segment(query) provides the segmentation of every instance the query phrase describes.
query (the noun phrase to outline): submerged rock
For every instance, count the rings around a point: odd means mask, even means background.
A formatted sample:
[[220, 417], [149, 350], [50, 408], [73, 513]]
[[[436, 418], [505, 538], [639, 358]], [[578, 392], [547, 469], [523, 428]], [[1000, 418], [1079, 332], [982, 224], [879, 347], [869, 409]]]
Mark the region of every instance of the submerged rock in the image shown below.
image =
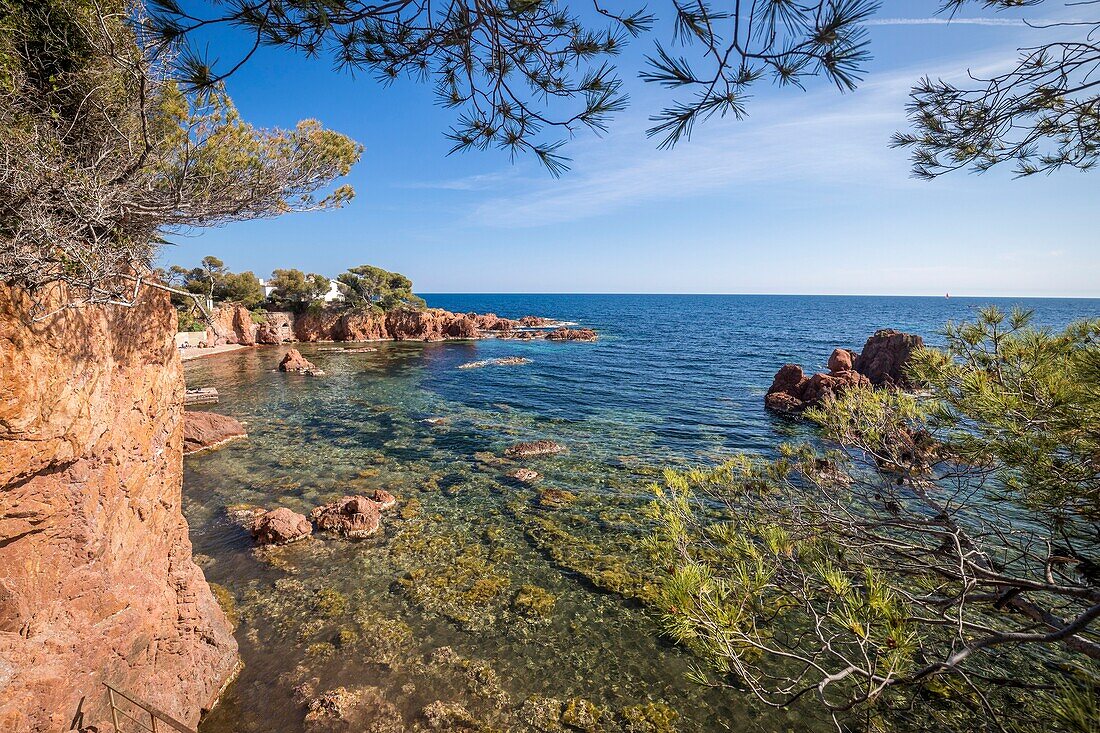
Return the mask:
[[423, 708], [422, 715], [429, 730], [449, 731], [453, 732], [462, 731], [476, 731], [482, 729], [477, 720], [465, 707], [458, 703], [450, 703], [438, 700]]
[[541, 474], [531, 469], [525, 468], [519, 468], [507, 474], [509, 478], [524, 484], [531, 483], [539, 479]]
[[235, 439], [248, 437], [244, 427], [236, 418], [215, 413], [200, 411], [185, 411], [184, 416], [183, 449], [184, 455], [216, 447]]
[[271, 511], [266, 512], [253, 520], [250, 530], [258, 545], [284, 545], [304, 539], [312, 533], [312, 526], [305, 516], [283, 507], [279, 507]]
[[518, 443], [506, 449], [505, 455], [514, 458], [524, 458], [558, 454], [566, 451], [567, 449], [564, 445], [550, 440], [539, 440], [535, 441]]
[[539, 507], [555, 509], [560, 508], [574, 504], [577, 498], [576, 495], [569, 491], [565, 490], [550, 488], [539, 492]]
[[323, 371], [304, 358], [298, 350], [290, 348], [278, 366], [280, 372], [294, 372], [314, 376], [324, 375]]
[[314, 509], [309, 516], [318, 529], [334, 532], [348, 538], [355, 539], [367, 537], [377, 532], [380, 528], [381, 516], [381, 504], [372, 499], [362, 496], [346, 496], [337, 501]]
[[488, 366], [501, 366], [522, 365], [531, 363], [531, 359], [522, 357], [502, 357], [464, 363], [457, 368], [462, 369], [467, 369], [480, 368]]
[[[394, 704], [386, 700], [380, 688], [371, 686], [356, 688], [338, 687], [306, 700], [305, 729], [310, 733], [359, 733], [364, 730], [373, 733], [402, 733], [408, 729], [402, 716]], [[308, 688], [296, 690], [299, 697], [310, 695]]]

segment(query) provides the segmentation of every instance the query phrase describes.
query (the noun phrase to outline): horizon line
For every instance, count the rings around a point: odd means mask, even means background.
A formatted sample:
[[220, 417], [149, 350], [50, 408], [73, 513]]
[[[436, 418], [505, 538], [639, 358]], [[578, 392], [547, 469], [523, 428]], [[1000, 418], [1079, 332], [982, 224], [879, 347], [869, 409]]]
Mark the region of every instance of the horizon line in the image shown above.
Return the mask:
[[565, 292], [547, 291], [418, 291], [414, 294], [422, 296], [459, 295], [564, 295], [587, 296], [702, 296], [710, 297], [727, 296], [770, 297], [824, 297], [847, 298], [927, 298], [950, 299], [979, 299], [983, 298], [1008, 299], [1049, 299], [1100, 300], [1100, 294], [1094, 295], [1008, 295], [972, 294], [944, 295], [922, 294], [881, 294], [794, 293], [710, 292], [654, 292], [616, 291], [594, 292], [571, 291]]

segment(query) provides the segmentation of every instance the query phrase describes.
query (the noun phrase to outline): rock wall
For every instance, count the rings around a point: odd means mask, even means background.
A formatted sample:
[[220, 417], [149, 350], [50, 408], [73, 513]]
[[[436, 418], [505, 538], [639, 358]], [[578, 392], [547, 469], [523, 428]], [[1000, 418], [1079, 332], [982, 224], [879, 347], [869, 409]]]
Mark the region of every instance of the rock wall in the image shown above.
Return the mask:
[[108, 730], [103, 682], [109, 682], [187, 723], [196, 724], [202, 709], [211, 706], [238, 666], [237, 646], [228, 623], [192, 557], [187, 525], [181, 512], [183, 379], [172, 335], [176, 317], [166, 294], [147, 289], [133, 308], [95, 307], [64, 311], [41, 324], [27, 322], [27, 297], [0, 284], [0, 731], [66, 731], [83, 700], [84, 722]]
[[212, 314], [213, 322], [207, 327], [206, 336], [206, 342], [208, 346], [227, 344], [255, 345], [257, 341], [258, 324], [254, 324], [250, 311], [243, 306], [232, 304], [223, 304], [214, 309]]
[[[442, 309], [410, 310], [397, 310], [383, 313], [373, 310], [344, 311], [336, 309], [326, 309], [305, 313], [295, 318], [293, 329], [298, 341], [349, 341], [404, 340], [438, 341], [448, 339], [471, 339], [481, 337], [477, 316], [470, 314], [455, 314]], [[492, 323], [505, 320], [491, 315]]]

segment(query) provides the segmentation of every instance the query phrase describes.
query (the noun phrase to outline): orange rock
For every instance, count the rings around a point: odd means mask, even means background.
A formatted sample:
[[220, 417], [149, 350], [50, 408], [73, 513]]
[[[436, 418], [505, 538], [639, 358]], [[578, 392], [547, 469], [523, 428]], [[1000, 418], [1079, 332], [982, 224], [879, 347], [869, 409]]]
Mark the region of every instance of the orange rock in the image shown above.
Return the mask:
[[216, 413], [201, 411], [186, 411], [184, 415], [183, 449], [185, 455], [206, 449], [216, 447], [232, 440], [247, 436], [244, 426], [234, 418]]
[[0, 632], [0, 730], [36, 733], [66, 729], [82, 698], [86, 723], [106, 725], [103, 682], [109, 681], [193, 727], [238, 667], [237, 646], [228, 623], [193, 559], [187, 525], [181, 513], [183, 378], [173, 335], [176, 315], [166, 293], [146, 288], [133, 308], [98, 306], [66, 310], [40, 323], [31, 323], [27, 296], [0, 284]]

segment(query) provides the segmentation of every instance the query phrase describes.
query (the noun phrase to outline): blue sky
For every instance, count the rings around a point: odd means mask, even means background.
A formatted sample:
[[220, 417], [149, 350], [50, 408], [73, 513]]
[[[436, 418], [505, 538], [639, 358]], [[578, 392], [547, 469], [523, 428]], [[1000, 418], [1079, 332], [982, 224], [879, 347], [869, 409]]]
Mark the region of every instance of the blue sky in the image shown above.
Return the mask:
[[[532, 160], [511, 163], [505, 153], [476, 152], [446, 157], [452, 112], [435, 106], [431, 87], [404, 81], [384, 88], [367, 77], [334, 73], [328, 59], [308, 60], [283, 51], [264, 50], [229, 80], [229, 90], [245, 118], [260, 126], [290, 126], [309, 116], [360, 141], [367, 150], [348, 180], [359, 194], [346, 209], [230, 225], [178, 238], [161, 261], [190, 266], [209, 253], [222, 257], [231, 269], [267, 274], [275, 267], [294, 267], [331, 276], [357, 264], [372, 263], [410, 276], [419, 292], [629, 292], [1100, 296], [1100, 229], [1097, 225], [1098, 175], [1071, 170], [1014, 181], [1008, 169], [980, 175], [958, 174], [923, 183], [909, 178], [906, 152], [887, 148], [890, 133], [906, 126], [903, 108], [911, 84], [923, 74], [955, 79], [968, 68], [985, 72], [1005, 65], [1022, 44], [1032, 45], [1048, 32], [1023, 27], [1019, 18], [1072, 17], [1072, 10], [1051, 2], [1021, 13], [974, 13], [964, 22], [944, 23], [932, 1], [887, 2], [870, 30], [875, 58], [859, 91], [843, 95], [819, 80], [802, 92], [762, 83], [754, 88], [747, 120], [712, 120], [672, 151], [660, 151], [644, 134], [648, 117], [670, 98], [667, 92], [635, 79], [639, 55], [666, 32], [639, 39], [621, 61], [632, 107], [616, 116], [609, 135], [580, 134], [566, 147], [574, 168], [556, 181]], [[229, 60], [238, 38], [223, 35], [209, 39], [211, 52]]]

